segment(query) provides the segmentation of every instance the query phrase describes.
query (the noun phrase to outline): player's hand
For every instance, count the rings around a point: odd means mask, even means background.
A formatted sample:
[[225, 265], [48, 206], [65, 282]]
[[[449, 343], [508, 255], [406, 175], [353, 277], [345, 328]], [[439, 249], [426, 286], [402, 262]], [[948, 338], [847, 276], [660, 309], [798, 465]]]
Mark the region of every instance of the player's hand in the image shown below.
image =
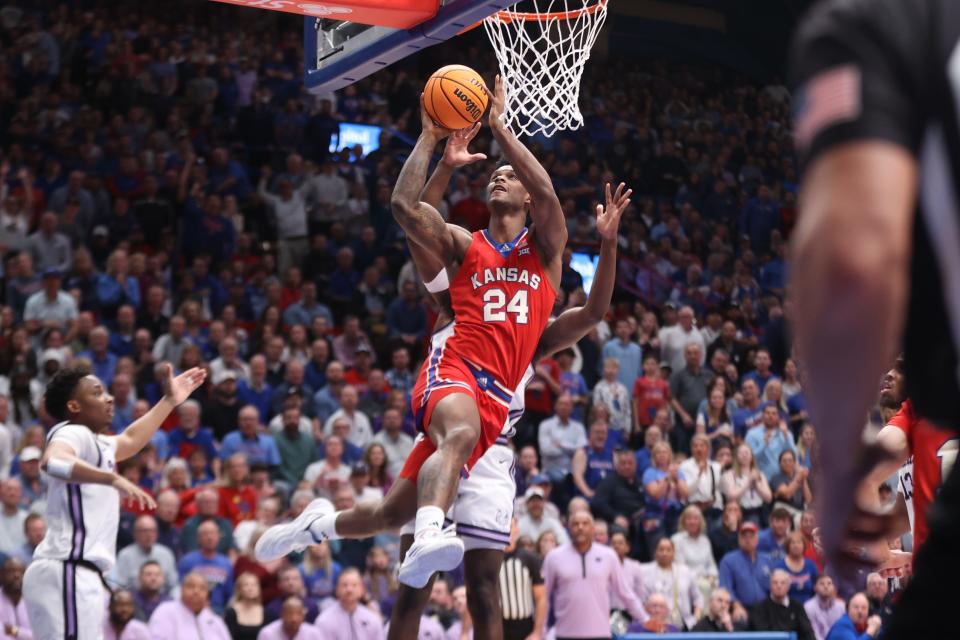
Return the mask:
[[173, 367], [169, 362], [166, 366], [166, 371], [164, 385], [164, 397], [176, 406], [183, 402], [198, 388], [203, 384], [207, 374], [205, 369], [195, 367], [175, 377], [173, 375]]
[[493, 128], [504, 126], [506, 124], [504, 120], [506, 95], [502, 77], [498, 74], [495, 79], [494, 91], [491, 97], [490, 106], [488, 116], [488, 124]]
[[452, 168], [456, 168], [462, 166], [486, 159], [486, 155], [482, 153], [471, 153], [468, 148], [469, 143], [474, 139], [481, 127], [480, 121], [469, 127], [453, 131], [449, 136], [446, 144], [441, 162]]
[[423, 94], [421, 93], [420, 98], [422, 130], [422, 135], [431, 137], [435, 140], [440, 140], [449, 135], [451, 131], [438, 125], [429, 115], [425, 107]]
[[111, 485], [120, 492], [122, 498], [132, 500], [141, 510], [156, 510], [156, 503], [152, 496], [151, 496], [142, 489], [128, 480], [124, 477], [118, 475]]
[[889, 554], [886, 560], [877, 566], [877, 571], [881, 576], [886, 578], [895, 577], [902, 577], [909, 573], [912, 563], [912, 553], [899, 550], [889, 550]]
[[617, 240], [619, 222], [623, 212], [629, 204], [632, 189], [628, 189], [624, 192], [625, 185], [622, 181], [618, 186], [615, 193], [611, 195], [611, 183], [605, 183], [606, 206], [598, 204], [596, 210], [596, 223], [597, 231], [603, 240]]

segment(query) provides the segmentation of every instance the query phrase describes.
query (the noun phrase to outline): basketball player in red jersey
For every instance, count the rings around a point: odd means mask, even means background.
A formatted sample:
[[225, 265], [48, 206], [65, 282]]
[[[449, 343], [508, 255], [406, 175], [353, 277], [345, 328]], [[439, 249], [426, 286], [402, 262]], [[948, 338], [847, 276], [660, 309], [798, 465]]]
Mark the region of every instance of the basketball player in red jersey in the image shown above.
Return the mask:
[[[899, 405], [899, 410], [889, 418], [877, 437], [877, 445], [889, 454], [889, 458], [878, 464], [865, 481], [861, 496], [861, 504], [867, 505], [876, 501], [877, 487], [897, 470], [899, 491], [895, 511], [883, 514], [890, 524], [881, 528], [882, 520], [871, 516], [865, 511], [851, 521], [851, 537], [856, 538], [858, 530], [867, 531], [887, 528], [885, 536], [892, 539], [913, 531], [913, 556], [923, 546], [928, 534], [928, 513], [939, 488], [953, 467], [960, 445], [960, 441], [955, 432], [940, 429], [918, 414], [912, 401], [905, 394], [904, 362], [901, 355], [884, 377], [881, 389], [881, 406]], [[911, 554], [889, 551], [885, 539], [872, 546], [870, 556], [884, 575], [898, 575], [912, 559]]]
[[[487, 202], [491, 215], [489, 228], [472, 234], [459, 227], [446, 224], [435, 208], [421, 200], [431, 156], [437, 143], [451, 132], [438, 128], [422, 110], [423, 132], [400, 173], [391, 202], [395, 217], [411, 241], [458, 269], [451, 269], [450, 295], [455, 324], [448, 338], [428, 355], [426, 380], [414, 390], [412, 402], [418, 426], [430, 436], [419, 441], [401, 473], [401, 478], [416, 479], [417, 497], [415, 539], [399, 571], [400, 582], [421, 589], [435, 571], [451, 570], [461, 562], [465, 546], [452, 532], [441, 532], [445, 513], [454, 500], [459, 480], [495, 441], [507, 419], [510, 400], [534, 354], [554, 303], [560, 280], [561, 256], [567, 237], [564, 217], [549, 175], [502, 121], [506, 93], [498, 76], [488, 119], [494, 137], [510, 163], [494, 170], [487, 188]], [[318, 541], [334, 535], [355, 537], [348, 522], [334, 516], [328, 502], [317, 500], [291, 526], [303, 525]], [[258, 556], [274, 555], [286, 547], [273, 536], [262, 537]], [[528, 214], [534, 221], [529, 230], [525, 225]]]

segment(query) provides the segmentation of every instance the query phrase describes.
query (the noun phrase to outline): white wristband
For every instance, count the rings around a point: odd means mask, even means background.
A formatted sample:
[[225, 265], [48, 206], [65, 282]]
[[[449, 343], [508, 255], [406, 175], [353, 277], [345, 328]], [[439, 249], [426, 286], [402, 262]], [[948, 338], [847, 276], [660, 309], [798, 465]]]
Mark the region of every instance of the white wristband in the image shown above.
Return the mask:
[[74, 466], [74, 461], [58, 458], [50, 458], [47, 463], [46, 471], [49, 475], [68, 481], [70, 480]]
[[426, 290], [431, 293], [437, 293], [445, 291], [449, 288], [449, 282], [446, 268], [442, 268], [432, 280], [424, 283]]

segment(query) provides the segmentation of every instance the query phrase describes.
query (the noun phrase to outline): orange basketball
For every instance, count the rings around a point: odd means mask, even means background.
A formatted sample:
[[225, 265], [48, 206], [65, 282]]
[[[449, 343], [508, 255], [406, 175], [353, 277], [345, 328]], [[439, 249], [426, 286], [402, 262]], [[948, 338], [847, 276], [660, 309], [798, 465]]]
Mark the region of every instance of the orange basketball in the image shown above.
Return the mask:
[[467, 127], [478, 121], [486, 110], [489, 102], [489, 92], [480, 74], [468, 67], [461, 65], [450, 65], [438, 69], [427, 82], [424, 93], [424, 103], [427, 113], [436, 123], [445, 128], [455, 130]]

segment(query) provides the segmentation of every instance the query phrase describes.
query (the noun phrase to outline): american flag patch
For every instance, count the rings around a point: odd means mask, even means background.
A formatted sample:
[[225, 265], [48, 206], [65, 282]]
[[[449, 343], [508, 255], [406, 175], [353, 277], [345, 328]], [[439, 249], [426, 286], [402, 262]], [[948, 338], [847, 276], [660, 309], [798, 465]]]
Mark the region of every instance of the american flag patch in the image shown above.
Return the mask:
[[855, 119], [860, 115], [862, 107], [861, 84], [861, 73], [859, 68], [851, 63], [824, 71], [810, 79], [801, 89], [794, 102], [794, 134], [796, 149], [803, 151], [807, 149], [818, 133], [830, 126]]

